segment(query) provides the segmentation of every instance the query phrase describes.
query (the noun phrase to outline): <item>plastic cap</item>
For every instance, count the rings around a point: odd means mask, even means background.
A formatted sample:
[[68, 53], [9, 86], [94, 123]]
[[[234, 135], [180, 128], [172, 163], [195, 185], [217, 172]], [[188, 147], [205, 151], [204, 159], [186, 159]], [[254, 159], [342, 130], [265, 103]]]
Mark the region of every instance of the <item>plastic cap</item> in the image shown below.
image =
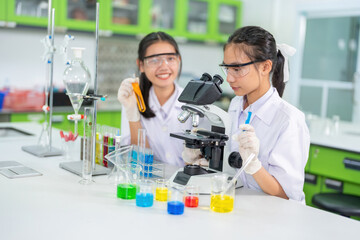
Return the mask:
[[73, 47], [71, 48], [74, 54], [75, 58], [80, 58], [81, 60], [82, 56], [82, 52], [86, 49], [84, 48], [77, 47]]

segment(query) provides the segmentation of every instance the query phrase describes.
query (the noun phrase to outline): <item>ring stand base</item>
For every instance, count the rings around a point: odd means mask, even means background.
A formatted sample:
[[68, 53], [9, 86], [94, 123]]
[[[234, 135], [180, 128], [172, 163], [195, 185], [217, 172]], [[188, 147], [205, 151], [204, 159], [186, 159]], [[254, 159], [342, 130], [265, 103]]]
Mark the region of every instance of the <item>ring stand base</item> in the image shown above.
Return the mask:
[[57, 148], [53, 147], [52, 146], [50, 150], [49, 147], [50, 146], [35, 145], [31, 145], [29, 146], [22, 146], [22, 150], [29, 153], [34, 155], [38, 157], [45, 157], [58, 156], [63, 155], [63, 151]]
[[[71, 172], [77, 175], [82, 176], [82, 161], [75, 161], [71, 162], [63, 162], [59, 164], [59, 167]], [[104, 167], [98, 164], [95, 164], [95, 166], [92, 171], [92, 175], [95, 176], [102, 175], [106, 175], [110, 173], [111, 169], [109, 168]]]

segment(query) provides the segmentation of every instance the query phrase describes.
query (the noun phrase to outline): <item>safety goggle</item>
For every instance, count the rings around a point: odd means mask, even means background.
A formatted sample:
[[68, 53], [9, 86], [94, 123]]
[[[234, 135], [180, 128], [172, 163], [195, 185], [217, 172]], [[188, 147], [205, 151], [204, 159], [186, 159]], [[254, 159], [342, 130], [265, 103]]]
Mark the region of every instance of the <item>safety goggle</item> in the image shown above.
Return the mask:
[[178, 64], [179, 60], [178, 54], [176, 53], [160, 53], [162, 54], [157, 54], [145, 57], [144, 58], [144, 62], [148, 67], [152, 67], [153, 68], [161, 66], [163, 63], [164, 62], [169, 66], [175, 66]]
[[250, 66], [249, 65], [259, 62], [262, 62], [260, 61], [252, 61], [247, 63], [241, 64], [219, 64], [226, 77], [229, 73], [231, 75], [234, 77], [242, 77], [248, 74], [250, 70]]

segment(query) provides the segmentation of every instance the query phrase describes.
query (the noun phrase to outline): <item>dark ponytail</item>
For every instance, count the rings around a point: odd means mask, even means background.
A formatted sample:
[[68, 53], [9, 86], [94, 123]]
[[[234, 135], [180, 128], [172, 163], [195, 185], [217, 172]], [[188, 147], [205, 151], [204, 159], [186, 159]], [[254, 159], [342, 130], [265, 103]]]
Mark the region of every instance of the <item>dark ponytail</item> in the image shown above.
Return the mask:
[[229, 38], [227, 42], [224, 47], [224, 51], [229, 44], [238, 44], [238, 47], [248, 56], [251, 61], [262, 61], [271, 60], [273, 64], [271, 69], [272, 77], [272, 84], [277, 90], [281, 98], [282, 97], [285, 87], [283, 70], [285, 61], [284, 57], [281, 52], [277, 50], [276, 42], [272, 34], [260, 27], [256, 26], [247, 26], [236, 30]]
[[[170, 44], [174, 47], [177, 54], [181, 57], [178, 45], [177, 44], [173, 37], [164, 32], [153, 32], [147, 35], [140, 41], [138, 51], [138, 58], [140, 62], [143, 62], [144, 60], [147, 48], [153, 44], [159, 42], [166, 42]], [[152, 84], [144, 72], [141, 72], [139, 77], [140, 87], [144, 100], [144, 101], [146, 108], [145, 112], [141, 112], [140, 115], [141, 114], [146, 118], [150, 118], [155, 117], [155, 113], [153, 111], [149, 106], [149, 91], [152, 85]], [[179, 74], [180, 75], [182, 66], [180, 61], [180, 65]]]
[[277, 55], [277, 59], [275, 68], [273, 67], [272, 85], [276, 88], [278, 92], [280, 97], [282, 97], [285, 88], [284, 75], [284, 67], [285, 59], [281, 52], [278, 49]]

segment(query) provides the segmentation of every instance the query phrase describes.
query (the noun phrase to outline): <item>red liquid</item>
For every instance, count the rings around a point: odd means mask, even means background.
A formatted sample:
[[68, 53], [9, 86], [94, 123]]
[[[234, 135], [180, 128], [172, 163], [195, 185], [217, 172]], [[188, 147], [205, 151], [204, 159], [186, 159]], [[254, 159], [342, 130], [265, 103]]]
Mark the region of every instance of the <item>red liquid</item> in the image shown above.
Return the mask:
[[185, 202], [185, 206], [188, 207], [198, 207], [199, 199], [198, 197], [194, 196], [186, 196], [184, 202]]
[[103, 140], [103, 164], [106, 168], [107, 166], [107, 160], [105, 159], [105, 155], [109, 154], [108, 153], [108, 140], [109, 136], [108, 135], [104, 135]]

